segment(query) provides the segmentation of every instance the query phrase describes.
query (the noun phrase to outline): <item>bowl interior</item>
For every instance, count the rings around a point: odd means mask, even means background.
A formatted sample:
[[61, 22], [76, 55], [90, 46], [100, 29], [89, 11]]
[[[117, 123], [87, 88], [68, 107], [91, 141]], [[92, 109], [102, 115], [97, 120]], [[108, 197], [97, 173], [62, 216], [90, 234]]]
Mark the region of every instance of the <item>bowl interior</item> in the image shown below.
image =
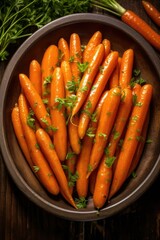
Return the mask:
[[[7, 68], [2, 81], [0, 98], [1, 104], [1, 114], [0, 118], [1, 132], [1, 148], [5, 163], [11, 175], [18, 186], [31, 200], [48, 211], [66, 219], [81, 220], [91, 220], [99, 218], [103, 218], [114, 214], [132, 202], [144, 192], [154, 179], [158, 173], [156, 169], [157, 163], [159, 169], [160, 129], [159, 120], [160, 116], [159, 86], [160, 72], [159, 68], [160, 62], [154, 50], [147, 44], [145, 40], [134, 31], [119, 21], [110, 17], [93, 14], [77, 14], [75, 15], [62, 18], [51, 23], [41, 29], [31, 36], [18, 50], [11, 60]], [[16, 139], [11, 122], [11, 110], [17, 101], [20, 91], [20, 87], [18, 77], [19, 72], [28, 74], [28, 69], [30, 60], [37, 59], [40, 63], [45, 49], [51, 44], [57, 44], [61, 36], [68, 41], [71, 33], [75, 32], [79, 34], [83, 45], [87, 42], [92, 34], [97, 30], [102, 31], [103, 37], [111, 40], [112, 50], [119, 50], [120, 56], [127, 48], [133, 48], [135, 53], [134, 67], [141, 70], [142, 77], [154, 86], [154, 91], [151, 106], [151, 114], [148, 134], [148, 138], [154, 141], [150, 144], [146, 144], [140, 163], [137, 169], [137, 177], [128, 181], [115, 197], [101, 210], [99, 216], [93, 206], [92, 198], [89, 198], [88, 204], [86, 209], [78, 210], [74, 209], [60, 197], [54, 197], [48, 194], [39, 183], [27, 165]]]

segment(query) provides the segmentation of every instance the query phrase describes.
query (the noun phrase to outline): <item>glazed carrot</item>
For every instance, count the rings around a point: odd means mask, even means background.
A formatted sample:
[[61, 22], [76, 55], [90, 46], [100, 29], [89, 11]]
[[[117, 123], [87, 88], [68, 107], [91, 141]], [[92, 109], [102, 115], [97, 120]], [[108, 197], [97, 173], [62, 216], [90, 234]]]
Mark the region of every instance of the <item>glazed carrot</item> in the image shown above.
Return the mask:
[[109, 83], [108, 81], [109, 85], [109, 89], [113, 88], [114, 87], [119, 86], [119, 79], [120, 69], [121, 61], [121, 57], [119, 57], [118, 60], [118, 64], [116, 66], [109, 79]]
[[88, 167], [89, 161], [94, 139], [94, 135], [95, 135], [99, 119], [102, 107], [103, 104], [108, 94], [108, 91], [105, 91], [99, 101], [96, 108], [95, 113], [96, 113], [95, 116], [94, 121], [91, 121], [88, 128], [87, 132], [82, 141], [82, 146], [81, 151], [77, 160], [76, 171], [77, 172], [79, 177], [78, 178], [76, 182], [76, 189], [79, 197], [86, 197], [88, 192], [89, 179], [87, 177]]
[[59, 184], [61, 193], [63, 194], [70, 204], [76, 208], [75, 202], [74, 201], [72, 197], [68, 186], [68, 182], [66, 176], [64, 172], [60, 161], [55, 151], [53, 146], [52, 141], [47, 133], [41, 128], [39, 128], [36, 132], [36, 137], [42, 151], [44, 155], [48, 161], [56, 177]]
[[84, 103], [90, 90], [92, 86], [92, 84], [97, 73], [100, 65], [103, 59], [104, 55], [104, 46], [103, 44], [99, 44], [95, 49], [94, 54], [91, 61], [90, 62], [88, 67], [84, 73], [84, 74], [81, 80], [79, 87], [77, 91], [77, 100], [75, 105], [72, 111], [72, 117], [78, 112]]
[[86, 62], [90, 62], [91, 59], [94, 52], [96, 46], [100, 44], [102, 40], [102, 33], [100, 31], [96, 31], [90, 38], [84, 50], [83, 55], [83, 63]]
[[116, 157], [115, 156], [116, 148], [122, 135], [124, 129], [126, 125], [132, 106], [132, 91], [127, 88], [122, 91], [122, 96], [118, 111], [114, 125], [112, 132], [109, 138], [109, 143], [107, 147], [104, 155], [102, 159], [99, 167], [98, 170], [93, 198], [94, 206], [99, 209], [103, 207], [108, 197], [111, 182], [112, 178], [112, 165]]
[[30, 80], [33, 84], [36, 90], [41, 97], [42, 94], [42, 78], [41, 67], [38, 61], [36, 60], [32, 60], [29, 67], [29, 78]]
[[108, 198], [109, 190], [111, 184], [112, 176], [112, 168], [106, 164], [106, 156], [103, 157], [98, 170], [96, 178], [94, 191], [93, 194], [93, 201], [95, 208], [99, 209], [103, 207], [106, 202], [107, 198]]
[[106, 10], [106, 12], [109, 8], [109, 12], [111, 9], [111, 12], [117, 15], [121, 18], [121, 20], [134, 29], [138, 32], [154, 47], [158, 50], [160, 50], [160, 35], [156, 32], [141, 18], [135, 13], [133, 11], [126, 9], [119, 4], [116, 0], [112, 0], [106, 1], [99, 6], [99, 1], [97, 0], [91, 0], [92, 5], [94, 6], [94, 5]]
[[144, 147], [146, 139], [147, 133], [149, 122], [149, 114], [147, 114], [146, 119], [144, 123], [143, 130], [142, 128], [141, 138], [136, 151], [133, 158], [128, 174], [128, 176], [130, 176], [136, 168], [140, 160]]
[[111, 42], [107, 39], [103, 39], [102, 43], [104, 46], [105, 50], [104, 59], [107, 57], [111, 50]]
[[90, 174], [89, 181], [89, 190], [92, 196], [94, 193], [95, 186], [97, 173], [98, 172], [98, 168], [97, 168]]
[[95, 141], [92, 150], [89, 165], [89, 170], [87, 176], [88, 178], [89, 176], [93, 170], [97, 168], [100, 161], [103, 155], [106, 145], [108, 141], [109, 135], [112, 129], [115, 119], [118, 109], [121, 97], [121, 89], [118, 87], [117, 87], [110, 89], [107, 96], [102, 106], [102, 108], [96, 133], [95, 137]]
[[42, 74], [42, 98], [48, 100], [48, 99], [50, 95], [50, 84], [52, 80], [52, 75], [54, 70], [58, 63], [59, 59], [59, 54], [58, 47], [55, 45], [50, 45], [45, 51], [43, 56], [41, 64]]
[[79, 82], [81, 78], [81, 72], [78, 66], [78, 63], [81, 63], [82, 61], [81, 43], [81, 41], [80, 36], [76, 33], [72, 33], [70, 37], [69, 47], [70, 55], [70, 59], [69, 59], [71, 66], [72, 73], [74, 80], [75, 81], [77, 86], [79, 85]]
[[76, 154], [79, 154], [81, 150], [81, 139], [79, 138], [78, 131], [79, 118], [78, 115], [75, 115], [72, 119], [72, 121], [69, 121], [68, 124], [68, 134], [70, 143], [73, 150]]
[[64, 82], [62, 72], [60, 67], [56, 67], [53, 73], [52, 77], [51, 88], [51, 92], [50, 103], [51, 107], [50, 111], [52, 124], [55, 129], [53, 141], [55, 148], [56, 151], [58, 156], [61, 161], [64, 161], [67, 153], [67, 131], [65, 115], [65, 109], [63, 105], [61, 104], [61, 100], [63, 100], [65, 96]]
[[27, 144], [30, 154], [33, 163], [32, 168], [32, 169], [39, 180], [42, 184], [51, 194], [56, 195], [59, 193], [59, 187], [57, 181], [54, 176], [52, 171], [43, 155], [40, 150], [38, 146], [34, 130], [27, 124], [27, 120], [28, 114], [29, 113], [27, 101], [24, 95], [22, 94], [20, 94], [18, 101], [19, 108], [20, 118], [22, 124], [22, 128], [24, 132], [24, 134]]
[[20, 84], [28, 101], [38, 120], [41, 126], [48, 131], [48, 132], [51, 136], [52, 134], [51, 120], [49, 115], [42, 100], [42, 99], [31, 82], [25, 74], [19, 74], [19, 78]]
[[133, 65], [134, 57], [134, 53], [133, 49], [126, 49], [128, 50], [124, 51], [121, 61], [120, 70], [119, 80], [119, 84], [121, 88], [125, 88], [129, 86], [132, 76]]
[[24, 135], [20, 118], [19, 109], [18, 105], [16, 104], [12, 110], [11, 117], [14, 130], [16, 136], [21, 149], [27, 161], [31, 168], [32, 166], [33, 168], [33, 165], [30, 155], [29, 151]]
[[118, 53], [117, 51], [113, 51], [107, 56], [103, 63], [99, 72], [96, 77], [91, 90], [83, 107], [82, 106], [82, 111], [80, 115], [80, 117], [78, 129], [79, 137], [82, 139], [84, 136], [90, 120], [91, 116], [95, 109], [97, 103], [108, 81], [110, 76], [117, 64], [118, 58]]
[[151, 85], [149, 84], [145, 84], [141, 89], [141, 91], [138, 97], [138, 100], [132, 111], [128, 127], [125, 136], [122, 149], [120, 152], [117, 162], [110, 191], [109, 198], [110, 198], [120, 189], [127, 177], [130, 166], [139, 142], [142, 130], [146, 117], [149, 107], [152, 95], [153, 89]]
[[142, 1], [142, 4], [146, 12], [149, 16], [154, 22], [155, 23], [159, 26], [160, 26], [160, 13], [156, 7], [154, 5], [147, 1]]
[[60, 59], [61, 63], [63, 61], [69, 61], [70, 56], [68, 43], [64, 38], [60, 38], [58, 42], [58, 48], [60, 52], [59, 55], [60, 55]]

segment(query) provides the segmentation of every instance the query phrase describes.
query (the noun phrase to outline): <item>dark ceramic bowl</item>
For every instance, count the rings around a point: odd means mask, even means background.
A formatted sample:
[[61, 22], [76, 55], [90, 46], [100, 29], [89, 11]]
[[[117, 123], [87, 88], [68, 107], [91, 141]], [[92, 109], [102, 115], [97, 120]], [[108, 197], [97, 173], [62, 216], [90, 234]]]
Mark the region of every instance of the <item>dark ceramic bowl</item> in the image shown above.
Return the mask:
[[[113, 18], [102, 15], [92, 14], [74, 14], [54, 21], [42, 28], [25, 41], [14, 55], [7, 67], [2, 82], [0, 92], [0, 140], [2, 153], [6, 166], [14, 181], [22, 192], [33, 202], [44, 209], [53, 214], [66, 219], [81, 221], [85, 221], [106, 218], [118, 212], [131, 204], [145, 192], [158, 175], [160, 168], [160, 159], [159, 155], [160, 143], [160, 95], [159, 91], [160, 87], [160, 61], [157, 55], [153, 49], [140, 35], [120, 21]], [[68, 40], [71, 33], [75, 32], [79, 34], [83, 43], [86, 43], [90, 36], [99, 29], [103, 34], [103, 37], [110, 39], [113, 49], [117, 50], [121, 53], [128, 48], [133, 48], [135, 52], [135, 67], [141, 69], [142, 76], [147, 82], [152, 84], [154, 88], [154, 92], [151, 107], [151, 116], [148, 134], [148, 137], [154, 141], [150, 144], [146, 145], [139, 165], [137, 169], [137, 177], [129, 180], [117, 195], [98, 213], [93, 207], [92, 198], [89, 198], [88, 204], [86, 209], [76, 210], [62, 199], [61, 197], [57, 198], [51, 197], [43, 188], [31, 171], [25, 161], [16, 139], [11, 122], [11, 110], [18, 98], [20, 91], [20, 87], [17, 75], [21, 72], [28, 74], [28, 67], [31, 60], [35, 58], [40, 62], [45, 49], [52, 43], [56, 44], [61, 36]]]

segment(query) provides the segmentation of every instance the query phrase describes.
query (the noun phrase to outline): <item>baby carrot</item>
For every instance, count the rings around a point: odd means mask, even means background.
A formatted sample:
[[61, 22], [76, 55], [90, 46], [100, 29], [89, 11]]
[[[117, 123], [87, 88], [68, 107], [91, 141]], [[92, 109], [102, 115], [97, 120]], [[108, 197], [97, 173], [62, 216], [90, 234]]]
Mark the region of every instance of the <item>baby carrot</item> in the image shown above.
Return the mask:
[[51, 108], [50, 111], [52, 124], [55, 129], [54, 134], [53, 142], [58, 156], [61, 161], [64, 161], [67, 153], [67, 131], [65, 115], [65, 110], [64, 105], [60, 102], [64, 100], [65, 95], [64, 82], [62, 72], [60, 67], [56, 67], [53, 73], [51, 85], [51, 89], [50, 104]]
[[142, 1], [142, 4], [146, 12], [149, 16], [154, 22], [155, 23], [159, 26], [160, 26], [160, 13], [156, 7], [150, 2], [146, 1]]
[[103, 44], [99, 44], [95, 49], [92, 59], [89, 64], [88, 68], [86, 69], [82, 78], [78, 89], [77, 92], [76, 97], [77, 95], [77, 100], [75, 105], [72, 111], [72, 117], [78, 112], [84, 103], [90, 90], [92, 86], [92, 84], [97, 73], [100, 65], [103, 59], [104, 55], [104, 46]]
[[38, 61], [36, 60], [32, 60], [29, 67], [29, 78], [30, 80], [33, 84], [36, 90], [41, 97], [42, 94], [42, 78], [41, 67]]
[[118, 62], [116, 66], [109, 79], [109, 83], [108, 81], [109, 85], [109, 89], [113, 88], [114, 87], [119, 86], [119, 81], [120, 69], [121, 61], [121, 57], [119, 57], [118, 60]]
[[50, 45], [45, 51], [43, 56], [41, 64], [42, 74], [42, 98], [48, 100], [48, 98], [50, 95], [50, 84], [52, 80], [52, 75], [54, 70], [58, 63], [59, 59], [59, 54], [58, 47], [55, 45]]
[[33, 165], [30, 155], [28, 147], [24, 136], [24, 132], [23, 131], [21, 122], [20, 117], [18, 104], [16, 104], [12, 110], [11, 117], [14, 130], [16, 136], [19, 144], [24, 155], [27, 161], [31, 168], [33, 167]]
[[95, 141], [92, 150], [89, 165], [88, 169], [89, 168], [87, 177], [89, 177], [89, 176], [93, 170], [97, 168], [105, 149], [106, 145], [108, 141], [109, 135], [112, 129], [115, 119], [118, 109], [121, 97], [121, 89], [118, 87], [117, 87], [110, 89], [107, 96], [102, 106], [102, 110], [101, 111], [98, 125], [95, 137]]
[[68, 43], [64, 38], [60, 38], [58, 42], [58, 48], [60, 52], [59, 53], [60, 56], [59, 57], [61, 62], [64, 61], [69, 61], [70, 56]]
[[138, 100], [132, 111], [128, 127], [125, 136], [122, 150], [121, 150], [119, 155], [114, 173], [113, 179], [110, 190], [109, 197], [110, 198], [119, 190], [126, 179], [127, 178], [129, 169], [131, 165], [131, 163], [139, 142], [141, 138], [141, 134], [144, 123], [149, 107], [152, 95], [153, 89], [151, 85], [149, 84], [145, 84], [141, 89], [141, 91], [138, 97]]
[[33, 129], [28, 125], [27, 120], [29, 111], [28, 108], [27, 101], [24, 95], [20, 94], [18, 101], [19, 108], [20, 118], [22, 125], [22, 127], [27, 144], [30, 154], [33, 163], [32, 168], [32, 169], [39, 180], [42, 184], [51, 194], [56, 195], [59, 193], [59, 187], [56, 179], [55, 178], [51, 169], [43, 155], [38, 146], [35, 133]]
[[81, 41], [80, 36], [76, 33], [72, 33], [70, 37], [69, 47], [70, 55], [70, 59], [69, 59], [71, 66], [72, 74], [75, 82], [77, 86], [78, 86], [78, 85], [80, 81], [81, 76], [81, 72], [78, 66], [78, 64], [82, 62], [82, 58], [81, 45]]
[[111, 50], [111, 42], [107, 39], [103, 39], [102, 43], [104, 46], [105, 50], [104, 59], [107, 57]]
[[19, 78], [20, 84], [28, 101], [38, 120], [41, 126], [48, 131], [48, 132], [51, 136], [52, 134], [51, 120], [50, 117], [42, 100], [42, 99], [31, 82], [25, 74], [19, 74]]
[[128, 87], [128, 86], [130, 83], [132, 76], [133, 65], [134, 57], [134, 53], [133, 49], [126, 49], [128, 50], [124, 51], [121, 61], [120, 69], [119, 82], [120, 87], [123, 88]]
[[80, 116], [76, 115], [72, 118], [72, 121], [69, 121], [68, 124], [68, 133], [70, 144], [73, 150], [76, 154], [79, 154], [81, 150], [81, 139], [79, 138], [78, 131], [79, 117]]
[[91, 37], [88, 42], [84, 50], [83, 55], [83, 63], [86, 62], [90, 62], [91, 59], [94, 52], [96, 46], [100, 44], [102, 40], [102, 33], [100, 31], [96, 31]]
[[100, 70], [95, 79], [91, 90], [83, 107], [82, 106], [82, 111], [80, 115], [80, 117], [78, 129], [79, 137], [82, 139], [84, 136], [90, 120], [92, 114], [95, 109], [97, 103], [108, 81], [110, 76], [117, 64], [118, 58], [118, 52], [114, 51], [107, 56], [102, 65]]
[[52, 141], [47, 133], [41, 128], [39, 128], [36, 132], [36, 137], [42, 151], [44, 155], [48, 161], [56, 177], [60, 187], [60, 191], [72, 206], [76, 207], [75, 203], [71, 195], [69, 188], [67, 179], [63, 169], [60, 161], [53, 146]]

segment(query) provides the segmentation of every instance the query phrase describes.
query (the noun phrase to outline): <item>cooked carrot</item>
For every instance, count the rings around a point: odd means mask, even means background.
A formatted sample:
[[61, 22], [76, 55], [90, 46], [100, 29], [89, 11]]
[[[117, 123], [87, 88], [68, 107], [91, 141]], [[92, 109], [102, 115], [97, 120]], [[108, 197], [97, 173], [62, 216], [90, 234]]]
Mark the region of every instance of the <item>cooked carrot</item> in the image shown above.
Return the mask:
[[60, 55], [59, 58], [60, 62], [65, 61], [69, 61], [70, 55], [69, 51], [69, 47], [68, 43], [64, 38], [60, 38], [58, 42], [58, 48], [60, 52], [59, 55]]
[[111, 44], [110, 40], [106, 39], [103, 39], [102, 43], [104, 46], [105, 50], [104, 59], [107, 57], [111, 50]]
[[114, 125], [112, 132], [109, 138], [109, 143], [107, 147], [104, 155], [101, 161], [100, 165], [98, 169], [96, 181], [95, 188], [93, 196], [93, 201], [96, 208], [102, 208], [106, 202], [106, 201], [108, 197], [110, 186], [112, 178], [112, 165], [116, 157], [115, 156], [116, 148], [122, 135], [124, 129], [126, 125], [132, 106], [132, 91], [127, 88], [122, 91], [122, 96], [118, 111]]
[[91, 116], [95, 109], [97, 103], [108, 81], [110, 76], [117, 64], [118, 58], [118, 53], [117, 51], [113, 51], [107, 56], [103, 63], [99, 72], [96, 77], [91, 90], [83, 107], [82, 106], [82, 111], [80, 115], [79, 125], [78, 128], [78, 132], [81, 139], [84, 137], [85, 133], [89, 123]]
[[89, 176], [93, 170], [97, 168], [100, 161], [102, 157], [107, 143], [109, 138], [109, 135], [112, 129], [115, 119], [118, 109], [121, 97], [121, 89], [118, 87], [117, 87], [110, 89], [107, 96], [102, 106], [102, 108], [96, 133], [95, 140], [92, 150], [89, 164], [89, 168], [87, 176], [88, 178]]
[[149, 84], [145, 84], [141, 89], [141, 91], [138, 97], [138, 100], [132, 111], [128, 127], [125, 136], [122, 149], [120, 152], [116, 166], [110, 191], [109, 198], [110, 198], [120, 189], [127, 177], [130, 166], [139, 142], [142, 130], [146, 117], [149, 107], [152, 95], [153, 89], [151, 85]]
[[97, 173], [98, 172], [98, 168], [96, 168], [91, 174], [89, 178], [89, 190], [91, 195], [95, 194], [94, 193], [95, 186]]
[[42, 76], [41, 67], [38, 61], [36, 60], [32, 60], [29, 67], [29, 78], [30, 80], [33, 84], [36, 90], [41, 97], [42, 94]]
[[59, 193], [59, 187], [54, 175], [51, 169], [43, 155], [38, 146], [35, 133], [33, 129], [27, 124], [27, 120], [28, 114], [29, 113], [27, 101], [24, 95], [20, 94], [18, 101], [19, 108], [20, 118], [22, 125], [22, 127], [27, 144], [30, 154], [33, 163], [32, 168], [32, 169], [39, 180], [42, 184], [51, 194], [56, 195]]
[[44, 155], [48, 161], [56, 177], [60, 187], [60, 190], [65, 197], [72, 206], [76, 207], [75, 203], [71, 195], [69, 188], [67, 179], [63, 169], [60, 161], [53, 146], [52, 141], [47, 133], [41, 128], [39, 128], [36, 132], [36, 137], [42, 151]]
[[89, 64], [88, 68], [85, 71], [80, 83], [79, 87], [77, 91], [77, 100], [72, 112], [72, 117], [78, 112], [84, 103], [90, 90], [92, 86], [92, 84], [97, 73], [104, 56], [104, 46], [103, 44], [99, 44], [95, 49], [92, 59]]
[[119, 80], [119, 84], [121, 88], [125, 88], [129, 86], [132, 76], [133, 65], [134, 59], [134, 53], [133, 49], [126, 49], [128, 50], [124, 51], [121, 61], [120, 70]]
[[102, 40], [102, 33], [100, 31], [96, 31], [90, 38], [84, 50], [83, 55], [83, 63], [86, 62], [90, 62], [91, 59], [94, 52], [96, 46], [100, 44]]
[[65, 109], [62, 103], [60, 102], [64, 99], [65, 95], [64, 82], [62, 72], [60, 67], [56, 67], [53, 73], [52, 78], [53, 78], [51, 84], [51, 92], [50, 103], [51, 107], [50, 111], [52, 124], [55, 129], [53, 141], [56, 151], [58, 156], [61, 161], [64, 161], [67, 153], [67, 131], [65, 115]]
[[119, 81], [120, 69], [121, 61], [121, 57], [119, 57], [118, 60], [118, 64], [116, 66], [109, 79], [109, 83], [108, 81], [109, 85], [109, 89], [113, 88], [114, 87], [119, 86]]
[[147, 135], [147, 133], [149, 122], [149, 114], [147, 114], [146, 119], [144, 123], [144, 125], [142, 129], [141, 137], [139, 138], [141, 138], [136, 151], [133, 158], [128, 174], [128, 176], [130, 176], [136, 168], [140, 160], [144, 147]]
[[146, 1], [142, 1], [142, 4], [146, 12], [149, 16], [154, 22], [155, 23], [159, 26], [160, 26], [160, 13], [156, 7], [150, 2]]
[[41, 64], [42, 74], [42, 98], [47, 100], [49, 101], [48, 99], [50, 95], [50, 84], [52, 80], [52, 75], [54, 70], [58, 63], [59, 59], [59, 54], [58, 47], [55, 45], [50, 45], [45, 51], [43, 56]]
[[75, 81], [77, 86], [78, 86], [81, 78], [81, 72], [78, 66], [79, 65], [77, 64], [82, 62], [82, 56], [81, 45], [81, 41], [80, 36], [76, 33], [72, 33], [70, 37], [69, 47], [70, 55], [70, 59], [69, 59], [70, 61], [72, 73], [74, 80]]
[[23, 131], [21, 122], [20, 117], [18, 104], [16, 104], [12, 110], [11, 116], [12, 120], [12, 122], [15, 134], [17, 138], [18, 142], [25, 157], [27, 161], [31, 168], [32, 166], [33, 168], [33, 163], [31, 159], [28, 147], [24, 136], [24, 132]]
[[28, 101], [38, 120], [41, 126], [51, 135], [52, 135], [52, 132], [51, 121], [50, 117], [42, 100], [42, 99], [31, 82], [25, 74], [19, 74], [19, 76], [20, 84]]
[[73, 150], [76, 154], [79, 154], [81, 150], [81, 139], [79, 138], [78, 131], [79, 118], [78, 115], [75, 115], [72, 119], [72, 121], [69, 121], [68, 124], [68, 134], [70, 143]]

